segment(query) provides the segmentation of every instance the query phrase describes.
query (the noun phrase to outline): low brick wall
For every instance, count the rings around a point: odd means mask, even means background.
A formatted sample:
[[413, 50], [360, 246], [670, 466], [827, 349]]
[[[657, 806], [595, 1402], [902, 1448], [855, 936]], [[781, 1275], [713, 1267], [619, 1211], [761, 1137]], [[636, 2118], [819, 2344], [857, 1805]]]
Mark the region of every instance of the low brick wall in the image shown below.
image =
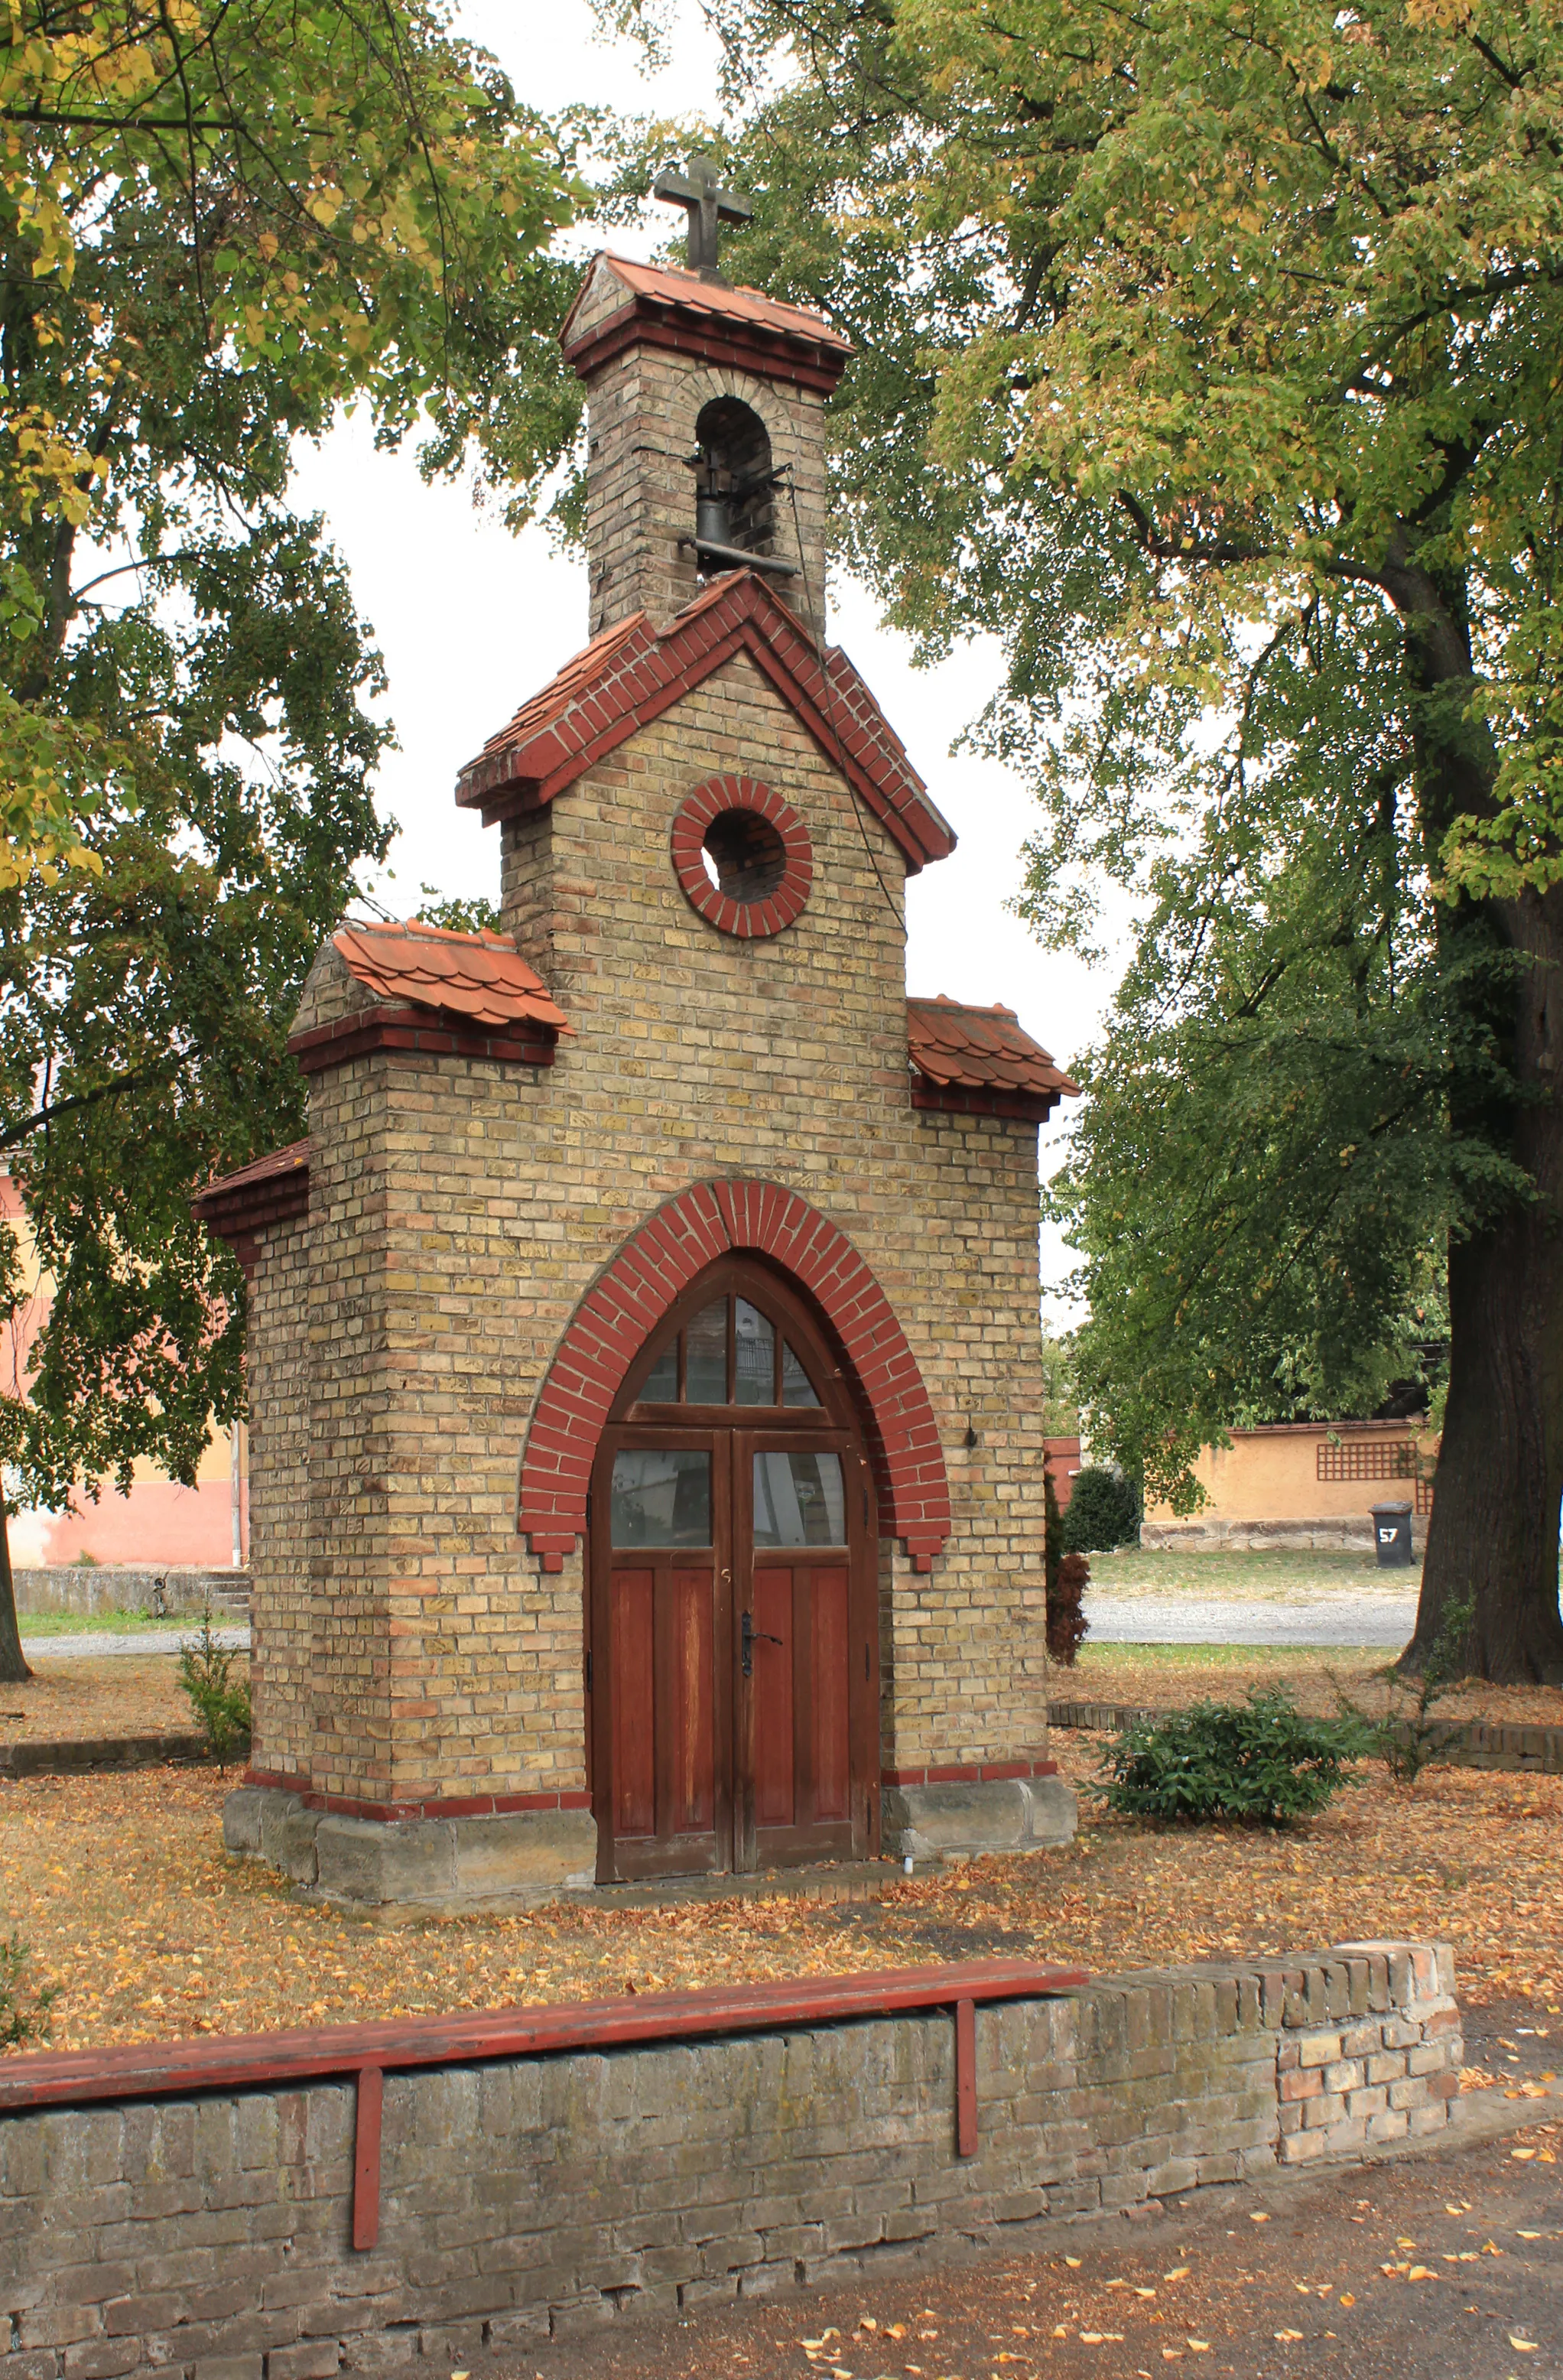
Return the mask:
[[0, 1777], [12, 1778], [78, 1774], [204, 1761], [211, 1756], [204, 1738], [195, 1731], [167, 1731], [127, 1736], [38, 1739], [0, 1744]]
[[[1542, 1725], [1503, 1724], [1453, 1720], [1434, 1724], [1435, 1758], [1441, 1763], [1467, 1767], [1563, 1773], [1563, 1728]], [[1176, 1709], [1111, 1705], [1075, 1699], [1052, 1701], [1048, 1706], [1049, 1727], [1111, 1734], [1143, 1722], [1157, 1723], [1177, 1714]]]
[[12, 2324], [0, 2380], [103, 2380], [147, 2370], [206, 2380], [296, 2380], [462, 2355], [625, 2317], [856, 2275], [972, 2241], [1027, 2245], [1048, 2217], [1118, 2207], [1443, 2128], [1462, 2054], [1450, 1952], [1438, 1947], [1363, 1943], [1286, 1961], [1192, 1967], [1102, 1980], [1067, 1996], [976, 2009], [977, 2153], [957, 2155], [954, 2023], [944, 2011], [385, 2075], [378, 2244], [359, 2254], [350, 2245], [355, 2089], [349, 2081], [11, 2115], [0, 2119], [0, 2303]]

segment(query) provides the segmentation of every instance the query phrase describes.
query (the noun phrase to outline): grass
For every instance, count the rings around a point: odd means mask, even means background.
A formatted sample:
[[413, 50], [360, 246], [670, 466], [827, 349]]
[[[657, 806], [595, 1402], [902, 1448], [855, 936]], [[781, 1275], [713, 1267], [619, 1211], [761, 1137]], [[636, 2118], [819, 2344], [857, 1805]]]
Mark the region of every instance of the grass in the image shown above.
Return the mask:
[[[182, 1612], [156, 1618], [143, 1610], [115, 1609], [89, 1615], [73, 1612], [29, 1612], [18, 1615], [22, 1638], [100, 1634], [133, 1636], [142, 1633], [177, 1630], [196, 1634], [200, 1627], [200, 1613]], [[218, 1627], [231, 1624], [224, 1614], [216, 1614], [213, 1624]]]
[[1064, 1689], [1063, 1682], [1072, 1674], [1083, 1685], [1090, 1682], [1094, 1672], [1133, 1662], [1136, 1668], [1174, 1673], [1197, 1672], [1213, 1685], [1224, 1682], [1223, 1673], [1274, 1667], [1291, 1670], [1355, 1670], [1364, 1662], [1383, 1666], [1391, 1658], [1380, 1648], [1193, 1644], [1166, 1645], [1095, 1645], [1087, 1639], [1081, 1649], [1072, 1673], [1055, 1664], [1049, 1669], [1049, 1691], [1056, 1698]]
[[1418, 1594], [1421, 1583], [1420, 1564], [1401, 1569], [1379, 1569], [1372, 1554], [1326, 1550], [1206, 1551], [1133, 1547], [1090, 1555], [1093, 1586], [1117, 1596], [1196, 1596], [1203, 1598], [1276, 1602], [1325, 1599], [1354, 1594]]
[[[133, 1642], [123, 1649], [99, 1655], [66, 1655], [33, 1658], [31, 1680], [0, 1687], [0, 1742], [171, 1733], [188, 1735], [195, 1727], [188, 1700], [178, 1688], [178, 1657], [172, 1652], [146, 1651]], [[236, 1674], [246, 1666], [242, 1654], [236, 1662]]]

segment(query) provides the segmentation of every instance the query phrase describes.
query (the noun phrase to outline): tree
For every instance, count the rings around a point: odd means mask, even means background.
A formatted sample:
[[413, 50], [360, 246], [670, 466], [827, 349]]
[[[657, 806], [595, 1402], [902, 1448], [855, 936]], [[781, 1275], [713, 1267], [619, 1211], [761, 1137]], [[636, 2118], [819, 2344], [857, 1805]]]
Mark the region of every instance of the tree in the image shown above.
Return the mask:
[[[1473, 1591], [1472, 1666], [1496, 1678], [1563, 1678], [1557, 1554], [1563, 1443], [1563, 1111], [1553, 1097], [1563, 941], [1563, 622], [1557, 526], [1563, 344], [1563, 15], [1466, 0], [1260, 0], [1236, 16], [1218, 0], [1157, 0], [1130, 13], [1087, 0], [716, 0], [757, 221], [733, 245], [733, 271], [830, 311], [860, 351], [836, 415], [840, 544], [930, 652], [969, 630], [1003, 638], [1008, 673], [977, 740], [1034, 770], [1048, 822], [1032, 847], [1024, 908], [1043, 934], [1081, 941], [1104, 880], [1148, 896], [1169, 949], [1218, 930], [1232, 880], [1272, 877], [1308, 842], [1319, 917], [1349, 907], [1365, 856], [1343, 789], [1348, 742], [1372, 791], [1372, 865], [1393, 856], [1388, 906], [1413, 952], [1421, 1064], [1420, 1148], [1443, 1127], [1460, 1151], [1418, 1194], [1419, 1230], [1446, 1238], [1452, 1360], [1414, 1662], [1456, 1597]], [[1281, 1257], [1311, 1226], [1288, 1177], [1266, 1155], [1227, 1186], [1257, 1248], [1268, 1201]], [[1351, 1033], [1354, 1104], [1392, 1022], [1386, 978], [1365, 1004], [1327, 1003]], [[1351, 1320], [1381, 1347], [1397, 1336], [1408, 1276], [1391, 1265]], [[1183, 1428], [1181, 1354], [1147, 1385], [1146, 1427]], [[1342, 1167], [1345, 1208], [1361, 1204], [1352, 1169], [1396, 1130], [1382, 1075], [1368, 1102], [1384, 1128]], [[1322, 1070], [1339, 1054], [1294, 1001], [1291, 1022]], [[1322, 945], [1306, 942], [1292, 981], [1328, 971]], [[1266, 1297], [1261, 1268], [1232, 1294]], [[1322, 1305], [1302, 1335], [1328, 1334]]]
[[[1453, 980], [1419, 917], [1399, 899], [1406, 824], [1381, 818], [1375, 777], [1337, 719], [1336, 753], [1312, 748], [1302, 764], [1313, 804], [1297, 801], [1294, 856], [1278, 869], [1263, 844], [1211, 871], [1202, 855], [1161, 872], [1161, 895], [1141, 935], [1104, 1042], [1085, 1068], [1089, 1096], [1068, 1160], [1051, 1184], [1049, 1203], [1085, 1258], [1080, 1281], [1092, 1310], [1075, 1340], [1075, 1362], [1101, 1444], [1181, 1512], [1198, 1501], [1193, 1459], [1233, 1425], [1372, 1414], [1393, 1383], [1421, 1378], [1436, 1398], [1447, 1322], [1444, 1248], [1450, 1218], [1470, 1230], [1526, 1187], [1515, 1166], [1481, 1135], [1451, 1129], [1449, 1110], [1508, 1097], [1511, 1083], [1494, 1034], [1480, 1024], [1481, 993], [1504, 993], [1512, 970], [1502, 952], [1472, 953], [1475, 981]], [[1355, 877], [1341, 871], [1334, 855], [1354, 844], [1362, 861]]]
[[522, 516], [579, 413], [552, 339], [573, 275], [542, 252], [579, 195], [567, 155], [487, 62], [416, 0], [156, 0], [15, 2], [0, 50], [0, 772], [10, 855], [0, 896], [0, 1132], [54, 1294], [27, 1401], [0, 1401], [7, 1491], [55, 1508], [147, 1455], [188, 1482], [210, 1429], [240, 1408], [243, 1281], [188, 1215], [194, 1187], [302, 1130], [301, 1092], [284, 1044], [305, 968], [391, 831], [373, 808], [372, 773], [391, 731], [365, 707], [383, 687], [378, 658], [320, 524], [287, 504], [293, 440], [321, 432], [341, 403], [368, 402], [386, 444], [422, 426], [427, 471], [479, 465]]

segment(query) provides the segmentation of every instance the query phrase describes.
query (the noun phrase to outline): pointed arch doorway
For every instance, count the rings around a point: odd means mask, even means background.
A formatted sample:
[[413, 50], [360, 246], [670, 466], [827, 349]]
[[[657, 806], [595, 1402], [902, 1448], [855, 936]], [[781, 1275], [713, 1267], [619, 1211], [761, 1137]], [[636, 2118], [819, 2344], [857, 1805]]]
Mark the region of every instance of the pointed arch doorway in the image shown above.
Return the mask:
[[602, 1882], [728, 1872], [873, 1855], [878, 1845], [878, 1670], [875, 1497], [861, 1427], [842, 1366], [805, 1301], [768, 1266], [733, 1256], [709, 1266], [669, 1310], [629, 1368], [598, 1446], [588, 1508], [588, 1751]]

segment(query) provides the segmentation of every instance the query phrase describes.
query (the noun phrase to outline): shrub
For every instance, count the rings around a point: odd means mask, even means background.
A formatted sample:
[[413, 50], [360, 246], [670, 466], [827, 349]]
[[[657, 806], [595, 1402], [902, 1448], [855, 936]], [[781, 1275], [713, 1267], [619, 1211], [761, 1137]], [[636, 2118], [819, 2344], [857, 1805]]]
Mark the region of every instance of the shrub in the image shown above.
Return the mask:
[[251, 1730], [251, 1698], [247, 1682], [229, 1682], [236, 1653], [218, 1645], [212, 1635], [210, 1606], [203, 1610], [200, 1636], [180, 1645], [179, 1680], [212, 1757], [221, 1767], [239, 1746], [248, 1746]]
[[30, 1987], [24, 1972], [31, 1956], [14, 1931], [7, 1941], [0, 1937], [0, 2047], [18, 2046], [42, 2030], [49, 2006], [57, 1994], [58, 1986]]
[[1245, 1704], [1203, 1702], [1157, 1721], [1144, 1720], [1124, 1730], [1106, 1750], [1101, 1767], [1111, 1781], [1097, 1788], [1112, 1809], [1136, 1815], [1198, 1822], [1233, 1818], [1275, 1826], [1321, 1810], [1348, 1781], [1347, 1767], [1373, 1747], [1371, 1731], [1353, 1717], [1321, 1719], [1304, 1718], [1282, 1690], [1251, 1691]]
[[1051, 1474], [1044, 1464], [1045, 1517], [1044, 1522], [1044, 1566], [1047, 1600], [1051, 1602], [1062, 1552], [1061, 1531], [1061, 1516]]
[[1083, 1595], [1090, 1576], [1089, 1564], [1084, 1553], [1072, 1552], [1062, 1555], [1047, 1592], [1047, 1641], [1049, 1656], [1064, 1667], [1074, 1666], [1078, 1648], [1090, 1625], [1082, 1609]]
[[1099, 1466], [1087, 1466], [1074, 1475], [1069, 1505], [1062, 1514], [1061, 1539], [1064, 1551], [1085, 1552], [1106, 1550], [1137, 1541], [1140, 1521], [1139, 1500], [1133, 1485], [1120, 1471]]

